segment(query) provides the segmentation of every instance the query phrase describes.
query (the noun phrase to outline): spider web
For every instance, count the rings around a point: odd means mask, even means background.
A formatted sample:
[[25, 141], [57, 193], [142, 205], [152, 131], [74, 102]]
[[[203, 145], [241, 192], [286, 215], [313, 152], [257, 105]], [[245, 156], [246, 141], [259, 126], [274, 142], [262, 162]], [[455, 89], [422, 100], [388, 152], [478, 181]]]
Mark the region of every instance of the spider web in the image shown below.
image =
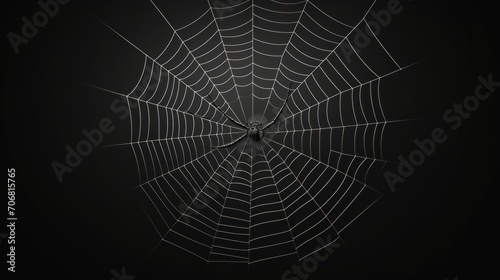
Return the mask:
[[[336, 242], [343, 230], [347, 227], [380, 198], [381, 194], [366, 184], [368, 173], [375, 164], [383, 163], [382, 141], [386, 125], [392, 122], [386, 119], [380, 100], [380, 86], [382, 79], [403, 69], [389, 53], [367, 22], [373, 3], [355, 25], [347, 24], [324, 12], [311, 1], [289, 2], [246, 0], [231, 6], [215, 7], [208, 1], [206, 11], [188, 25], [175, 29], [154, 0], [150, 2], [169, 28], [168, 42], [159, 54], [146, 53], [133, 42], [108, 26], [145, 57], [142, 73], [136, 86], [127, 94], [100, 88], [126, 97], [130, 114], [130, 142], [117, 145], [129, 145], [134, 153], [141, 182], [139, 186], [155, 210], [148, 215], [161, 240], [186, 251], [208, 262], [233, 262], [250, 264], [280, 257], [295, 256], [300, 260], [318, 251], [317, 237]], [[361, 52], [356, 52], [348, 60], [342, 52], [341, 46], [347, 44], [353, 48], [353, 39], [357, 28], [370, 31], [374, 41]], [[236, 124], [258, 119], [265, 124], [276, 118], [277, 122], [267, 130], [264, 138], [258, 143], [245, 137], [247, 131]], [[240, 139], [239, 145], [221, 149], [211, 149], [206, 147], [231, 143]], [[276, 115], [285, 102], [290, 82], [292, 92], [281, 116]]]

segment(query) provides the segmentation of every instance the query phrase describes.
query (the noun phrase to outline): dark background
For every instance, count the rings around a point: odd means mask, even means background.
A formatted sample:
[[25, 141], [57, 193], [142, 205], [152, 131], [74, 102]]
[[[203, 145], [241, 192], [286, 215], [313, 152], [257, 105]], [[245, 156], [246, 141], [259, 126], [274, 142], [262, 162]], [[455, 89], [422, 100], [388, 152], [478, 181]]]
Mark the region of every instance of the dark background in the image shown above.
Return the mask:
[[[109, 117], [117, 127], [115, 132], [105, 136], [104, 144], [121, 143], [128, 132], [128, 120], [121, 121], [109, 108], [116, 96], [91, 89], [84, 83], [105, 84], [108, 79], [122, 79], [124, 88], [130, 87], [141, 70], [142, 58], [106, 29], [99, 20], [116, 25], [132, 25], [147, 19], [147, 14], [133, 8], [133, 4], [116, 1], [72, 1], [61, 9], [17, 55], [4, 36], [3, 122], [6, 139], [4, 143], [4, 167], [15, 168], [17, 177], [16, 278], [9, 272], [7, 279], [19, 279], [32, 276], [56, 279], [112, 279], [111, 270], [125, 268], [138, 279], [191, 279], [197, 277], [212, 279], [246, 279], [247, 267], [207, 265], [194, 257], [170, 245], [161, 245], [154, 251], [159, 239], [143, 211], [144, 201], [132, 189], [139, 181], [132, 151], [126, 147], [97, 149], [59, 183], [50, 165], [55, 160], [64, 162], [65, 145], [75, 146], [83, 137], [80, 130], [97, 128], [102, 117]], [[313, 273], [309, 279], [451, 279], [477, 279], [497, 274], [495, 256], [497, 249], [495, 184], [498, 170], [497, 97], [495, 92], [458, 131], [449, 131], [449, 140], [438, 147], [437, 152], [404, 183], [397, 185], [396, 193], [392, 193], [382, 177], [384, 169], [395, 172], [397, 166], [389, 165], [374, 172], [370, 185], [385, 194], [376, 204], [348, 228], [342, 235], [345, 244]], [[382, 32], [398, 59], [408, 63], [423, 61], [417, 65], [385, 80], [384, 108], [391, 119], [422, 118], [418, 121], [388, 127], [384, 142], [385, 157], [394, 160], [399, 154], [406, 155], [414, 149], [413, 139], [427, 138], [435, 127], [447, 127], [442, 120], [442, 113], [474, 92], [478, 76], [493, 73], [494, 80], [498, 80], [498, 24], [494, 24], [498, 12], [484, 0], [471, 4], [449, 4], [415, 0], [403, 2], [405, 10]], [[3, 5], [4, 35], [10, 32], [20, 33], [22, 16], [30, 18], [39, 8], [35, 1], [17, 1]], [[277, 279], [293, 264], [279, 261], [250, 267], [251, 279]], [[185, 20], [205, 9], [207, 4], [195, 1], [170, 2], [169, 17]], [[154, 44], [161, 34], [143, 34], [145, 44]], [[4, 239], [0, 245], [2, 255], [8, 254]], [[383, 8], [386, 2], [380, 0], [374, 10]]]

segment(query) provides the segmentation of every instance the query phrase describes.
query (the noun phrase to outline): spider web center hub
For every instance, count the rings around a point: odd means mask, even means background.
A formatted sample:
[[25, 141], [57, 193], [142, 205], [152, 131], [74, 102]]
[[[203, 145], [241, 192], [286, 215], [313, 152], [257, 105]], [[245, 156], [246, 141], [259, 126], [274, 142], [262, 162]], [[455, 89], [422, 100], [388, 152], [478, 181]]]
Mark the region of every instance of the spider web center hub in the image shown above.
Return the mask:
[[260, 141], [264, 136], [264, 127], [262, 123], [260, 122], [251, 122], [247, 131], [247, 136], [251, 139], [255, 141]]

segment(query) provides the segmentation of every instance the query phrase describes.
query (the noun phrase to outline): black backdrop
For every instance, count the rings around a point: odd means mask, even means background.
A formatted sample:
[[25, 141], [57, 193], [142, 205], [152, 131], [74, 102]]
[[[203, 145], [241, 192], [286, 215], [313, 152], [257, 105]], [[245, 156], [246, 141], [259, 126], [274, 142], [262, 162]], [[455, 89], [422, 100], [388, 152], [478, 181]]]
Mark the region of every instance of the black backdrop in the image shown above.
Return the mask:
[[[116, 96], [90, 89], [85, 83], [100, 83], [130, 75], [130, 79], [124, 79], [124, 89], [138, 75], [142, 61], [98, 20], [118, 25], [147, 19], [148, 15], [134, 9], [134, 5], [117, 1], [73, 1], [62, 7], [58, 14], [15, 54], [6, 36], [4, 40], [3, 122], [6, 139], [4, 143], [4, 166], [16, 169], [17, 183], [16, 274], [8, 273], [5, 261], [1, 268], [8, 279], [39, 277], [54, 279], [112, 279], [111, 270], [126, 267], [127, 273], [139, 279], [191, 279], [197, 277], [212, 279], [243, 279], [247, 277], [246, 267], [219, 265], [210, 266], [172, 246], [162, 245], [153, 251], [158, 241], [157, 235], [143, 211], [143, 199], [129, 189], [139, 183], [132, 151], [126, 148], [108, 149], [98, 148], [59, 183], [51, 167], [52, 161], [64, 161], [66, 145], [73, 146], [82, 139], [81, 129], [93, 129], [104, 116], [114, 120], [116, 132], [107, 135], [103, 144], [121, 143], [127, 133], [129, 120], [119, 121], [109, 106]], [[380, 200], [341, 235], [346, 244], [311, 275], [310, 279], [452, 279], [477, 279], [496, 274], [494, 256], [497, 251], [496, 220], [497, 197], [493, 194], [498, 170], [497, 97], [494, 93], [457, 131], [449, 132], [449, 138], [426, 163], [392, 193], [382, 175], [384, 170], [374, 173], [372, 184], [385, 195]], [[422, 118], [421, 121], [392, 126], [387, 132], [384, 150], [389, 158], [395, 159], [399, 154], [407, 155], [414, 148], [413, 139], [428, 137], [433, 128], [443, 126], [442, 113], [474, 92], [478, 76], [491, 74], [498, 81], [498, 26], [495, 22], [496, 10], [484, 0], [473, 4], [440, 3], [404, 0], [405, 10], [383, 31], [398, 58], [409, 63], [423, 61], [403, 74], [390, 77], [383, 101], [387, 114], [396, 118]], [[17, 1], [3, 4], [4, 34], [20, 31], [23, 16], [31, 17], [39, 8], [35, 1]], [[168, 17], [183, 22], [207, 7], [194, 1], [169, 2]], [[251, 279], [280, 279], [282, 272], [293, 264], [278, 261], [250, 267]], [[151, 34], [143, 34], [145, 44], [153, 44], [158, 36], [153, 29]], [[6, 259], [7, 244], [4, 239], [0, 245], [2, 260]], [[386, 166], [385, 170], [395, 171], [398, 166]]]

